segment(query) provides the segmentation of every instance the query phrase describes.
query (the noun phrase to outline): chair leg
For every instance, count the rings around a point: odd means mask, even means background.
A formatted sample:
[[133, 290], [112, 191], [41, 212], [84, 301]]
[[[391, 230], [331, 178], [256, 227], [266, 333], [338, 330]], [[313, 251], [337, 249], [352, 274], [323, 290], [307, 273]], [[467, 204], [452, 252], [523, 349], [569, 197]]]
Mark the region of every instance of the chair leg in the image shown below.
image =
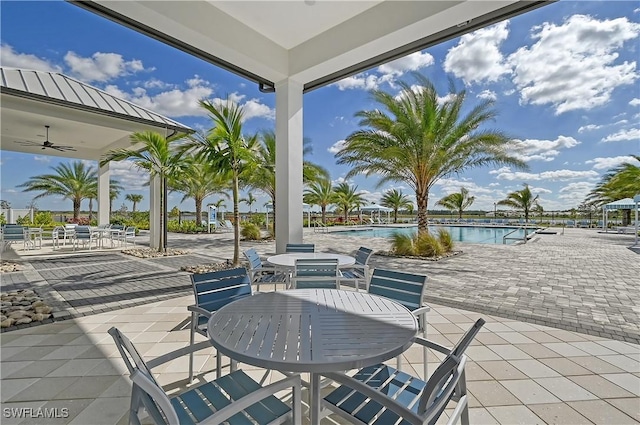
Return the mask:
[[[423, 346], [423, 371], [425, 383], [428, 379], [428, 348]], [[422, 313], [422, 320], [423, 330], [422, 335], [425, 340], [427, 339], [427, 328], [426, 313]]]
[[217, 373], [216, 377], [219, 378], [222, 376], [222, 370], [221, 372], [222, 366], [222, 360], [220, 352], [217, 349], [216, 351], [216, 373]]
[[[191, 319], [190, 342], [190, 346], [194, 345], [195, 332], [195, 328], [197, 325], [197, 320], [198, 320], [196, 312], [192, 312]], [[189, 353], [189, 383], [193, 383], [193, 365], [194, 355], [193, 351]]]

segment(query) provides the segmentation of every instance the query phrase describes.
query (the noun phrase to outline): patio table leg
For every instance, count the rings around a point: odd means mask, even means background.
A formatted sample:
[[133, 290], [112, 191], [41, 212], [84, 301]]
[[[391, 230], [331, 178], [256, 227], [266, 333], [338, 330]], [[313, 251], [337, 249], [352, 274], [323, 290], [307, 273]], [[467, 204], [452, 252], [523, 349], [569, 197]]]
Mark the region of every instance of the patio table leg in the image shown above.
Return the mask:
[[311, 373], [310, 376], [311, 379], [309, 391], [310, 391], [309, 397], [310, 411], [310, 419], [312, 425], [320, 425], [320, 419], [321, 405], [320, 401], [321, 393], [321, 376], [316, 373]]

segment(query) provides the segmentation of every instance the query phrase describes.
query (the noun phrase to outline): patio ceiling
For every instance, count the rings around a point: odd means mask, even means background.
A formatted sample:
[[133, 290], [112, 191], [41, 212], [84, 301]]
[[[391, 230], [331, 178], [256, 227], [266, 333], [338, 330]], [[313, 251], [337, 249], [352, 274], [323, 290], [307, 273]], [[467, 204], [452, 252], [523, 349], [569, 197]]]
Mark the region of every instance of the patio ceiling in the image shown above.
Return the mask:
[[[102, 154], [111, 149], [131, 146], [130, 136], [133, 132], [152, 130], [163, 133], [177, 131], [187, 133], [193, 130], [177, 122], [127, 101], [116, 97], [96, 88], [59, 73], [16, 69], [0, 67], [0, 110], [1, 150], [92, 160], [99, 160]], [[25, 146], [15, 142], [31, 141], [41, 144], [45, 141], [46, 134], [45, 125], [49, 125], [49, 141], [57, 145], [72, 146], [76, 151], [60, 151], [40, 146]]]
[[72, 3], [113, 20], [259, 83], [264, 91], [272, 91], [275, 83], [288, 78], [303, 84], [304, 90], [308, 91], [380, 64], [406, 55], [468, 32], [539, 7], [550, 2], [546, 1], [443, 1], [357, 0], [221, 1], [212, 0], [186, 2], [172, 1], [70, 1]]

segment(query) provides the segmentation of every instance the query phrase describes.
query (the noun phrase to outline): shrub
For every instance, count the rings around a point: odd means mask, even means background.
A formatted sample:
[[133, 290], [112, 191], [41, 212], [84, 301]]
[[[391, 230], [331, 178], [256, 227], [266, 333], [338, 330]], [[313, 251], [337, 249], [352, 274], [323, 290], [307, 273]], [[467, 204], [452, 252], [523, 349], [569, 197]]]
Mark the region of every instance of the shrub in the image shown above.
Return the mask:
[[265, 219], [264, 215], [260, 214], [255, 214], [253, 215], [252, 215], [249, 221], [259, 227], [263, 227], [265, 224]]
[[206, 232], [206, 227], [198, 226], [195, 221], [183, 221], [180, 223], [176, 220], [169, 220], [167, 224], [167, 230], [171, 232], [184, 233], [195, 233]]
[[241, 235], [247, 240], [260, 240], [261, 238], [261, 234], [260, 229], [257, 225], [253, 223], [247, 222], [242, 227], [241, 231]]
[[4, 213], [0, 213], [0, 225], [2, 225], [6, 224], [6, 218]]
[[414, 240], [414, 246], [415, 254], [419, 256], [434, 257], [442, 256], [445, 251], [437, 238], [428, 232], [422, 232], [417, 235]]
[[34, 219], [34, 224], [37, 226], [49, 226], [53, 224], [54, 222], [52, 214], [48, 211], [40, 211], [35, 214]]
[[440, 228], [437, 235], [439, 241], [441, 245], [445, 252], [447, 252], [447, 253], [452, 251], [454, 246], [452, 237], [450, 233], [444, 229]]
[[395, 254], [400, 255], [414, 255], [414, 249], [412, 236], [398, 233], [394, 233], [391, 238], [392, 240], [392, 250]]
[[31, 220], [29, 215], [25, 215], [24, 217], [20, 217], [20, 215], [16, 220], [16, 224], [19, 225], [25, 226], [31, 224]]
[[90, 224], [88, 217], [78, 217], [80, 218], [76, 219], [71, 218], [67, 219], [67, 223], [73, 224], [84, 225], [86, 225], [85, 226]]

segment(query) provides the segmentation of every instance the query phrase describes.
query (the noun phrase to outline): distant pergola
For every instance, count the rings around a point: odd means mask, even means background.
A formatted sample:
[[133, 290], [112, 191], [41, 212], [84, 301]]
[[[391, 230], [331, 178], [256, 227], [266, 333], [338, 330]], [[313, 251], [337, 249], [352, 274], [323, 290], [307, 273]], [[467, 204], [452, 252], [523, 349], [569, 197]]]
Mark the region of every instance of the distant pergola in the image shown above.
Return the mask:
[[380, 213], [385, 212], [387, 213], [387, 222], [390, 222], [390, 213], [393, 212], [393, 209], [380, 205], [372, 204], [374, 205], [365, 206], [360, 208], [361, 213], [362, 212], [367, 212], [371, 214], [373, 217], [373, 213], [376, 212], [380, 215]]
[[640, 203], [640, 194], [632, 198], [626, 198], [608, 203], [603, 205], [603, 229], [606, 231], [608, 228], [608, 214], [610, 211], [625, 210], [635, 210], [635, 218], [636, 236], [638, 229], [638, 207]]

